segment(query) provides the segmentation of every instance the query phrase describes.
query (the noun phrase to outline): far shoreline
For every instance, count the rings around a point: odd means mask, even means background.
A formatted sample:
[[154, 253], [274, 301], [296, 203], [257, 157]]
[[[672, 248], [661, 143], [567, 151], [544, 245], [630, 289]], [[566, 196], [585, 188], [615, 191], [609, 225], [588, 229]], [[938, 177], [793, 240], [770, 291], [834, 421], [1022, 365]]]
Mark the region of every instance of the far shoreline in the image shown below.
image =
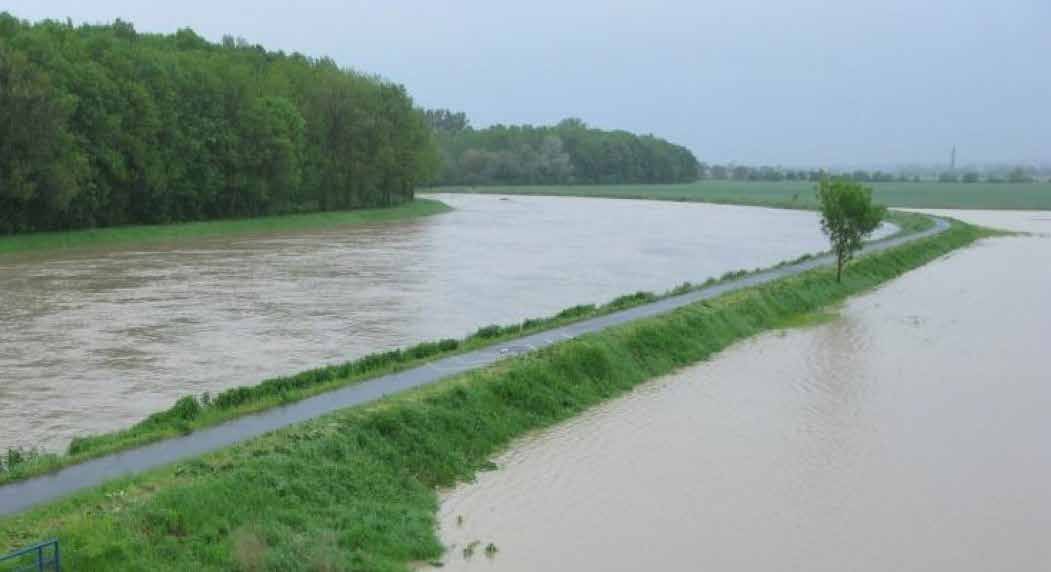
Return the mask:
[[[671, 201], [802, 210], [815, 210], [817, 206], [813, 182], [801, 181], [765, 182], [704, 180], [685, 184], [609, 184], [494, 186], [470, 186], [460, 185], [419, 188], [417, 194], [475, 194], [579, 197]], [[890, 208], [907, 209], [1000, 210], [1036, 211], [1051, 210], [1051, 183], [972, 183], [896, 182], [892, 183], [864, 183], [873, 189], [873, 200]]]
[[390, 207], [280, 215], [262, 217], [191, 222], [162, 225], [139, 225], [77, 230], [30, 233], [0, 237], [0, 257], [23, 254], [62, 251], [76, 251], [96, 247], [125, 246], [139, 246], [193, 239], [288, 231], [318, 230], [373, 223], [379, 223], [430, 216], [449, 212], [453, 209], [440, 201], [428, 198], [418, 198], [410, 202]]

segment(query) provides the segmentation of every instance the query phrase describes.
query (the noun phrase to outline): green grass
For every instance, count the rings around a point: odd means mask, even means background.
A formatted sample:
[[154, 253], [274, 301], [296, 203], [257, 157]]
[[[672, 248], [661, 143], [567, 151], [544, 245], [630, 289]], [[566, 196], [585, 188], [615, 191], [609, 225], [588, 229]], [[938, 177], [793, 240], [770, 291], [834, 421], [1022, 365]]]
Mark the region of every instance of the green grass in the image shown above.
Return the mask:
[[[758, 269], [730, 271], [699, 284], [684, 283], [662, 294], [639, 292], [622, 296], [602, 305], [587, 304], [574, 306], [547, 317], [527, 319], [518, 324], [485, 326], [461, 340], [449, 339], [421, 343], [411, 347], [366, 355], [355, 360], [304, 371], [291, 375], [269, 379], [255, 385], [233, 387], [217, 394], [189, 395], [182, 397], [169, 409], [156, 413], [128, 428], [101, 434], [75, 437], [64, 454], [33, 449], [8, 449], [0, 458], [0, 484], [38, 476], [81, 462], [220, 424], [242, 416], [300, 400], [384, 375], [420, 366], [431, 361], [505, 342], [528, 335], [732, 280], [763, 270]], [[894, 236], [927, 230], [933, 223], [928, 216], [896, 211], [889, 216], [901, 229]], [[789, 265], [812, 258], [820, 253], [812, 253], [782, 262], [774, 267]]]
[[230, 388], [217, 394], [189, 395], [179, 399], [171, 408], [154, 414], [129, 428], [111, 432], [74, 438], [64, 455], [32, 449], [8, 449], [0, 458], [0, 485], [41, 475], [94, 458], [189, 433], [247, 415], [392, 373], [420, 366], [431, 361], [505, 342], [513, 339], [650, 302], [662, 297], [673, 295], [745, 275], [748, 271], [734, 271], [699, 285], [686, 283], [663, 295], [641, 292], [619, 297], [603, 305], [588, 304], [573, 306], [548, 317], [527, 319], [518, 324], [485, 326], [461, 340], [449, 339], [421, 343], [411, 347], [366, 355], [355, 360], [304, 371], [291, 375], [266, 380], [256, 385]]
[[708, 358], [741, 339], [763, 331], [798, 323], [806, 316], [880, 284], [986, 235], [985, 231], [959, 222], [945, 233], [855, 261], [839, 284], [828, 269], [816, 270], [569, 341], [366, 406], [348, 409], [180, 464], [111, 483], [0, 522], [0, 549], [19, 546], [47, 536], [61, 538], [65, 566], [73, 570], [408, 570], [408, 562], [440, 559], [443, 550], [436, 532], [437, 488], [451, 486], [491, 466], [490, 458], [524, 433], [563, 421], [600, 402], [618, 396], [645, 381]]
[[[411, 347], [366, 355], [353, 361], [321, 367], [267, 380], [255, 385], [234, 387], [216, 394], [188, 395], [181, 398], [169, 409], [156, 413], [128, 428], [101, 434], [75, 437], [64, 454], [33, 449], [8, 449], [0, 458], [0, 484], [34, 477], [91, 459], [189, 433], [234, 419], [395, 372], [420, 366], [434, 360], [474, 350], [603, 315], [745, 276], [764, 269], [745, 270], [741, 269], [711, 278], [700, 284], [684, 283], [662, 294], [639, 292], [622, 296], [602, 305], [588, 304], [573, 306], [548, 317], [527, 319], [518, 324], [485, 326], [461, 340], [449, 339], [421, 343]], [[904, 234], [926, 230], [933, 224], [929, 217], [910, 213], [891, 213], [891, 217]], [[815, 257], [816, 253], [781, 262], [776, 267], [797, 263]]]
[[277, 216], [243, 219], [223, 220], [162, 225], [113, 227], [109, 228], [56, 232], [46, 232], [0, 237], [0, 255], [27, 252], [94, 247], [106, 247], [153, 244], [196, 238], [332, 228], [349, 225], [389, 221], [431, 215], [447, 212], [452, 209], [441, 202], [429, 199], [417, 199], [412, 202], [393, 207]]
[[839, 313], [831, 309], [825, 309], [813, 312], [787, 318], [779, 324], [779, 327], [786, 329], [808, 328], [828, 323], [833, 321], [839, 318]]
[[[626, 185], [446, 187], [427, 189], [427, 192], [449, 192], [546, 195], [646, 199], [778, 207], [783, 208], [814, 209], [817, 205], [813, 182], [754, 182], [704, 181], [690, 184], [674, 185]], [[1016, 184], [1000, 183], [949, 183], [922, 182], [918, 183], [871, 183], [875, 202], [891, 207], [908, 208], [994, 209], [1045, 210], [1051, 209], [1051, 183]]]

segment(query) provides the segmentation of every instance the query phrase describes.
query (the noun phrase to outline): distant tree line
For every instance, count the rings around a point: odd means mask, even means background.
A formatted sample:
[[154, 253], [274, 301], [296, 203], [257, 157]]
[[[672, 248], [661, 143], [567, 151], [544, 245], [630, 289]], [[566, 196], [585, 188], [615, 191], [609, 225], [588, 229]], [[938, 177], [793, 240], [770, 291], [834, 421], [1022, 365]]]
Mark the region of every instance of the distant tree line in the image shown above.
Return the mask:
[[750, 181], [800, 181], [819, 182], [830, 176], [862, 182], [904, 182], [910, 180], [904, 173], [894, 174], [878, 170], [874, 171], [857, 170], [851, 171], [833, 171], [825, 169], [795, 169], [770, 166], [750, 166], [731, 164], [724, 165], [714, 164], [701, 164], [701, 170], [702, 178], [717, 180]]
[[1039, 180], [1035, 169], [1023, 167], [1014, 167], [1007, 170], [1001, 170], [982, 173], [973, 170], [957, 171], [945, 171], [938, 174], [936, 181], [946, 183], [977, 183], [983, 181], [993, 183], [1031, 183]]
[[1031, 167], [1015, 167], [990, 170], [980, 173], [976, 170], [962, 170], [915, 174], [901, 171], [894, 173], [878, 170], [871, 171], [865, 170], [837, 171], [822, 169], [786, 169], [781, 167], [707, 164], [702, 163], [699, 168], [700, 179], [743, 181], [802, 181], [819, 182], [829, 175], [834, 178], [866, 183], [916, 182], [924, 180], [948, 183], [976, 183], [980, 182], [1001, 183], [1030, 183], [1039, 180], [1038, 169]]
[[219, 44], [209, 43], [187, 28], [172, 35], [141, 34], [124, 21], [102, 26], [78, 26], [50, 21], [30, 25], [0, 13], [0, 234], [38, 230], [181, 221], [397, 204], [412, 198], [415, 186], [437, 172], [438, 156], [428, 124], [403, 87], [375, 77], [340, 69], [333, 61], [269, 51], [228, 37]]
[[828, 175], [827, 171], [819, 169], [785, 169], [780, 167], [762, 166], [755, 167], [742, 165], [729, 164], [725, 165], [717, 164], [702, 164], [700, 168], [701, 178], [716, 180], [751, 181], [807, 181], [816, 182], [820, 181]]
[[435, 183], [443, 185], [629, 184], [694, 182], [699, 178], [699, 162], [689, 149], [649, 135], [637, 135], [623, 131], [606, 131], [590, 127], [578, 119], [566, 119], [554, 126], [512, 126], [498, 125], [483, 129], [473, 129], [465, 115], [445, 110], [431, 110], [426, 114], [439, 143], [443, 166]]

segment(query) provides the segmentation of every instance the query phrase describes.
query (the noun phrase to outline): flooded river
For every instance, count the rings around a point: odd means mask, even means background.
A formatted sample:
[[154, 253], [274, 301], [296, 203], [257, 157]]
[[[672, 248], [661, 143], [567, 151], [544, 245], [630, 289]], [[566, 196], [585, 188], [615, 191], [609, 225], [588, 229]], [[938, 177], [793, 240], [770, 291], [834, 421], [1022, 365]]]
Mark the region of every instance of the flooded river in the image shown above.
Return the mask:
[[665, 291], [686, 280], [698, 282], [734, 269], [760, 267], [826, 248], [813, 213], [712, 205], [569, 198], [448, 195], [439, 197], [457, 210], [430, 218], [306, 233], [201, 240], [137, 250], [124, 249], [0, 257], [0, 449], [17, 446], [64, 447], [73, 435], [119, 429], [171, 404], [177, 397], [222, 389], [420, 341], [467, 334], [480, 326], [548, 315], [573, 304], [600, 302], [636, 290]]
[[[956, 217], [1048, 235], [1039, 237], [992, 239], [916, 270], [874, 292], [848, 301], [837, 319], [812, 328], [767, 334], [734, 346], [710, 361], [655, 381], [564, 424], [526, 438], [496, 460], [500, 468], [444, 495], [441, 512], [443, 541], [452, 546], [444, 570], [538, 571], [737, 570], [875, 571], [896, 570], [1050, 570], [1051, 482], [1051, 377], [1047, 357], [1051, 331], [1051, 213], [958, 213]], [[464, 559], [462, 547], [479, 541], [472, 558]], [[491, 542], [499, 551], [490, 559], [482, 549]]]

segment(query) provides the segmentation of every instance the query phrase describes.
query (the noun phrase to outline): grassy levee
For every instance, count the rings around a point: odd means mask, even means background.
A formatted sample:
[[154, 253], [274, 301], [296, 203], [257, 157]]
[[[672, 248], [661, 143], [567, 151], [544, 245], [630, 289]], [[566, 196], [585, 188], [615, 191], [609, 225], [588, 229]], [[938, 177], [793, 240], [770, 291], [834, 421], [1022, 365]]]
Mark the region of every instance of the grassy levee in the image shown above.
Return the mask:
[[[367, 355], [351, 361], [321, 367], [267, 380], [255, 385], [234, 387], [216, 394], [188, 395], [178, 400], [168, 409], [154, 414], [128, 428], [106, 433], [75, 437], [64, 454], [28, 449], [9, 449], [0, 455], [0, 485], [42, 475], [77, 463], [214, 426], [233, 419], [397, 372], [421, 366], [431, 361], [468, 352], [573, 323], [656, 301], [660, 299], [739, 278], [764, 269], [731, 271], [698, 284], [684, 283], [665, 293], [637, 292], [621, 296], [601, 305], [585, 304], [569, 307], [550, 317], [527, 319], [517, 324], [484, 326], [463, 339], [445, 339]], [[927, 216], [909, 215], [913, 218], [904, 232], [924, 230], [931, 222]], [[808, 254], [778, 264], [782, 266], [812, 258], [815, 254]]]
[[216, 394], [188, 395], [178, 400], [168, 409], [154, 414], [128, 428], [105, 433], [74, 438], [64, 455], [32, 449], [9, 449], [0, 456], [0, 485], [42, 475], [80, 462], [185, 434], [244, 416], [389, 374], [421, 366], [429, 362], [497, 344], [542, 331], [654, 301], [660, 298], [747, 275], [749, 271], [734, 271], [696, 286], [686, 283], [663, 295], [642, 292], [621, 296], [603, 305], [586, 304], [570, 307], [550, 317], [527, 319], [517, 324], [484, 326], [463, 339], [445, 339], [367, 355], [351, 361], [312, 369], [286, 376], [269, 379], [255, 385], [234, 387]]
[[[411, 347], [370, 354], [348, 362], [321, 367], [267, 380], [255, 385], [234, 387], [213, 395], [186, 395], [168, 409], [154, 414], [128, 428], [95, 435], [80, 436], [73, 440], [64, 454], [36, 450], [10, 449], [0, 455], [0, 485], [42, 475], [77, 463], [214, 426], [230, 420], [396, 372], [421, 366], [431, 361], [505, 342], [532, 334], [625, 309], [741, 277], [764, 269], [732, 271], [698, 284], [684, 283], [665, 293], [638, 292], [622, 296], [602, 305], [587, 304], [574, 306], [548, 317], [527, 319], [517, 324], [484, 326], [463, 339], [447, 339], [421, 343]], [[922, 231], [934, 224], [929, 217], [912, 213], [892, 212], [889, 217], [900, 227], [899, 235]], [[776, 265], [781, 266], [810, 259], [814, 252]]]
[[422, 198], [394, 207], [284, 215], [252, 218], [155, 225], [109, 227], [97, 229], [34, 233], [0, 237], [0, 255], [42, 251], [156, 244], [185, 239], [319, 229], [420, 217], [448, 212], [451, 208], [437, 200]]
[[[661, 200], [803, 209], [814, 209], [818, 207], [813, 182], [767, 182], [701, 181], [696, 183], [667, 185], [608, 185], [444, 187], [425, 189], [429, 192], [539, 195]], [[1051, 183], [1012, 184], [1008, 183], [969, 183], [905, 182], [901, 183], [866, 183], [873, 191], [873, 200], [889, 207], [910, 208], [1051, 210]]]
[[62, 539], [64, 563], [71, 570], [406, 570], [411, 561], [440, 559], [443, 550], [436, 532], [437, 488], [454, 485], [491, 466], [491, 458], [515, 438], [566, 419], [657, 376], [706, 359], [739, 340], [766, 330], [798, 324], [804, 317], [881, 284], [989, 234], [975, 227], [955, 222], [949, 231], [852, 262], [841, 284], [829, 269], [822, 269], [735, 292], [658, 316], [591, 334], [369, 405], [345, 410], [186, 462], [117, 481], [0, 521], [0, 550], [50, 536]]

